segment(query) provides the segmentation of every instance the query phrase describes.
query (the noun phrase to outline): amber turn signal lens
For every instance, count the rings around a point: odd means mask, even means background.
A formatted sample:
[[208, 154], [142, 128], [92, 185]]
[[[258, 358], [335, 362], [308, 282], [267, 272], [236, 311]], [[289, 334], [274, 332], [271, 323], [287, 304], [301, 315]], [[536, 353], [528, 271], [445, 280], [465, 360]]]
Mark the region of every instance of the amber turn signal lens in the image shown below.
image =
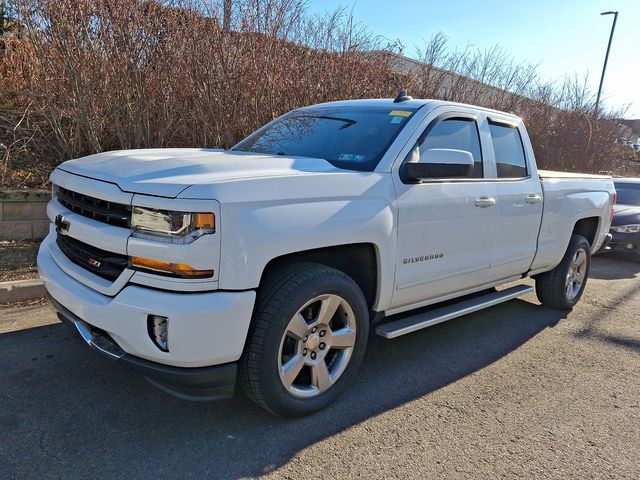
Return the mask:
[[215, 215], [212, 213], [193, 213], [193, 224], [196, 229], [203, 229], [208, 230], [215, 231]]
[[214, 272], [213, 270], [197, 270], [188, 265], [180, 263], [171, 263], [134, 256], [130, 258], [130, 264], [134, 267], [166, 273], [185, 278], [203, 278], [212, 277]]

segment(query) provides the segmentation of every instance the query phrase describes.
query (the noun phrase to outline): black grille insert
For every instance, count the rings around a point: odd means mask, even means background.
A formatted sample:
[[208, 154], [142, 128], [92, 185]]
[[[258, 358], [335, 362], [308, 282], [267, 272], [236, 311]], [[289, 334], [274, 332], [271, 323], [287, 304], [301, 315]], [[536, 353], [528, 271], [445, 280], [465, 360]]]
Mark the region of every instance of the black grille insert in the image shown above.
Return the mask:
[[122, 227], [129, 228], [131, 215], [131, 206], [129, 205], [111, 202], [72, 191], [60, 186], [56, 186], [56, 192], [58, 201], [64, 206], [70, 210], [83, 216], [89, 218], [112, 225]]
[[128, 265], [128, 256], [114, 253], [102, 250], [82, 242], [69, 236], [58, 233], [56, 241], [59, 248], [69, 259], [78, 265], [106, 279], [115, 280]]

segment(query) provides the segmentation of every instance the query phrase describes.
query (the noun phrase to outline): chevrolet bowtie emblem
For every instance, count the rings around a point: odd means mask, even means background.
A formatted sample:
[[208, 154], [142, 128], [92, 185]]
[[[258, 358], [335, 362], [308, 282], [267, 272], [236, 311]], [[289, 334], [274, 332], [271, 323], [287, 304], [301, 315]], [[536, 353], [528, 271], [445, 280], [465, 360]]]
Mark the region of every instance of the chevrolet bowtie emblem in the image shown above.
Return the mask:
[[59, 214], [56, 217], [54, 222], [56, 226], [56, 230], [59, 232], [68, 231], [70, 225], [68, 221], [64, 220], [64, 219], [63, 215]]

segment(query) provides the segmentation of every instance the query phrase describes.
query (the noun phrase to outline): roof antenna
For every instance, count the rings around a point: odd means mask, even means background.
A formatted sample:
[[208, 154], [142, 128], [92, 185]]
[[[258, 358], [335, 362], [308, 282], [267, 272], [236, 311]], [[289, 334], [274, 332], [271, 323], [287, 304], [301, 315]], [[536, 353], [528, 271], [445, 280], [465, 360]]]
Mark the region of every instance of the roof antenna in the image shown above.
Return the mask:
[[410, 96], [409, 96], [406, 89], [402, 89], [394, 100], [394, 103], [398, 103], [411, 100], [414, 98]]

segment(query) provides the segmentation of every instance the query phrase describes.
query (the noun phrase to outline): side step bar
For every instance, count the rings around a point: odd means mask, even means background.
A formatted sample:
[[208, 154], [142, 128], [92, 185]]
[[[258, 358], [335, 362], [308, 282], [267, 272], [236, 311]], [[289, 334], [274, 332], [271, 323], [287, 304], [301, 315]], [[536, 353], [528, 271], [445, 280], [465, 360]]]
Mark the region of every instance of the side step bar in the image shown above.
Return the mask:
[[376, 328], [376, 333], [384, 338], [391, 339], [437, 324], [511, 300], [532, 292], [535, 288], [525, 285], [519, 285], [503, 290], [490, 293], [454, 304], [445, 306], [387, 323], [383, 323]]

